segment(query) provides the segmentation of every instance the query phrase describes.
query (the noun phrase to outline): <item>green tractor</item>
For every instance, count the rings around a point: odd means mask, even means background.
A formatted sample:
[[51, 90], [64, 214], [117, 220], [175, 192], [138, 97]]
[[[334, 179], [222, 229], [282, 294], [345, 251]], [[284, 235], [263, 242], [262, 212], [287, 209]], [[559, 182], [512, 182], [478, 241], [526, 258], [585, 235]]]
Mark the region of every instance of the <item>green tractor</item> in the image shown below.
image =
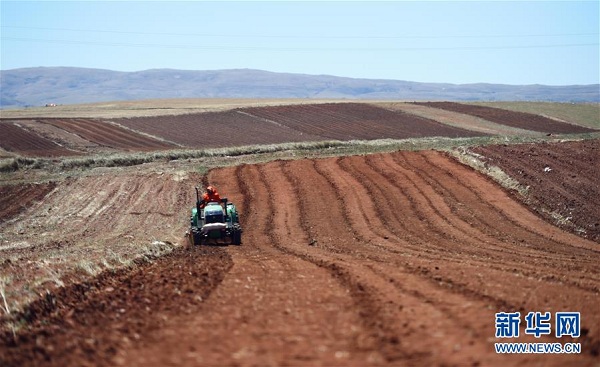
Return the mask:
[[195, 187], [197, 196], [196, 207], [192, 209], [190, 221], [189, 239], [192, 246], [212, 243], [215, 244], [228, 244], [241, 245], [241, 239], [242, 229], [239, 223], [239, 218], [236, 207], [233, 203], [228, 202], [227, 198], [222, 198], [221, 203], [213, 202], [206, 203], [205, 207], [201, 208], [200, 196], [198, 187]]

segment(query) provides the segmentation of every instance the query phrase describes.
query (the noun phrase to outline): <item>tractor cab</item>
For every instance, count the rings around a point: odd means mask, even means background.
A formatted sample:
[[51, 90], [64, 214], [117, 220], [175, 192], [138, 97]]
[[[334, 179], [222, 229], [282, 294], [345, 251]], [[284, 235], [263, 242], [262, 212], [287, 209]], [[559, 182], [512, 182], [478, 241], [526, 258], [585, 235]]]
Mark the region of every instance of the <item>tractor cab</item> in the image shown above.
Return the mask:
[[225, 215], [223, 209], [219, 203], [214, 202], [210, 202], [205, 206], [204, 211], [204, 224], [217, 223], [225, 223]]

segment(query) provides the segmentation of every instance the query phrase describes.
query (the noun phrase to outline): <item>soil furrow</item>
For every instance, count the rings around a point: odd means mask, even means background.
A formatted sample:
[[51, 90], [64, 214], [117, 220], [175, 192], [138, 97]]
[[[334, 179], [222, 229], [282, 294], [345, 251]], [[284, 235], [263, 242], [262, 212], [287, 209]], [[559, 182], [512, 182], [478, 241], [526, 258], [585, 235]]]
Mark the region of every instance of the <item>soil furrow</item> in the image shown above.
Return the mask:
[[[492, 256], [481, 256], [475, 257], [477, 254], [476, 249], [483, 250], [482, 246], [477, 246], [477, 237], [475, 236], [469, 239], [471, 243], [468, 247], [463, 243], [457, 243], [453, 245], [454, 251], [445, 251], [445, 257], [451, 256], [457, 259], [464, 258], [467, 254], [470, 258], [470, 264], [475, 263], [502, 271], [514, 272], [515, 266], [521, 269], [527, 270], [520, 270], [522, 275], [541, 277], [546, 273], [537, 270], [535, 265], [529, 265], [520, 260], [511, 264], [507, 264], [503, 261], [492, 261]], [[417, 253], [420, 258], [434, 260], [439, 260], [439, 257], [424, 256], [422, 253], [415, 252], [407, 252], [406, 243], [402, 243], [400, 247], [396, 242], [397, 240], [393, 235], [392, 238], [383, 235], [383, 238], [379, 238], [379, 244], [368, 244], [380, 248], [378, 249], [405, 255], [409, 254], [413, 255]], [[367, 214], [363, 213], [362, 217], [377, 218], [377, 211], [373, 210]], [[593, 288], [587, 288], [577, 282], [573, 282], [569, 283], [574, 286], [589, 290], [593, 290]], [[363, 230], [372, 228], [372, 225], [362, 225]], [[346, 211], [351, 212], [356, 210], [345, 205]], [[344, 187], [342, 192], [353, 192], [349, 188]], [[337, 178], [343, 176], [343, 172], [339, 172], [334, 176]], [[392, 241], [392, 246], [382, 244]], [[475, 249], [471, 249], [470, 246], [475, 246]], [[386, 163], [385, 166], [389, 167], [390, 165]], [[517, 253], [517, 248], [513, 252]], [[366, 206], [360, 206], [361, 209]], [[493, 251], [497, 251], [494, 247]], [[556, 282], [560, 282], [557, 278]], [[370, 165], [375, 167], [375, 164]], [[487, 248], [486, 251], [491, 251]]]
[[[363, 251], [362, 247], [348, 260], [341, 260], [340, 257], [347, 258], [348, 255], [336, 254], [334, 261], [329, 255], [316, 251], [296, 255], [330, 270], [335, 277], [341, 282], [351, 289], [357, 304], [361, 307], [366, 306], [360, 306], [361, 302], [375, 303], [385, 294], [386, 302], [379, 301], [381, 310], [375, 311], [370, 309], [368, 313], [381, 321], [375, 321], [371, 319], [364, 321], [365, 326], [380, 322], [390, 322], [382, 314], [389, 304], [397, 304], [397, 300], [393, 301], [390, 298], [390, 292], [388, 288], [381, 285], [379, 280], [369, 277], [365, 279], [364, 269], [363, 265], [350, 265], [358, 259], [362, 259], [369, 258], [368, 251]], [[401, 346], [393, 347], [390, 345], [401, 344], [403, 340], [395, 330], [406, 329], [399, 326], [388, 330], [377, 330], [375, 335], [379, 335], [377, 344], [382, 351], [387, 360], [392, 361], [398, 358], [405, 360], [415, 359], [421, 362], [431, 361], [430, 357], [425, 351], [405, 350]], [[418, 293], [415, 293], [410, 296], [404, 295], [402, 298], [404, 303], [415, 304], [420, 303]], [[412, 329], [410, 335], [415, 338], [420, 338], [418, 332]], [[361, 292], [365, 292], [369, 295], [365, 301], [364, 296], [360, 296]], [[506, 305], [499, 301], [495, 303], [506, 307]], [[358, 281], [357, 274], [361, 274], [360, 277], [361, 281]], [[448, 326], [447, 329], [457, 329], [454, 327]], [[394, 271], [387, 271], [388, 276]], [[432, 278], [432, 282], [439, 283], [439, 279], [434, 282]], [[482, 299], [490, 301], [489, 297]], [[388, 290], [383, 293], [382, 288]], [[450, 349], [457, 346], [453, 344]], [[293, 254], [293, 250], [287, 252]], [[397, 320], [403, 320], [402, 316]], [[382, 337], [382, 335], [387, 335], [387, 337]], [[302, 171], [306, 174], [308, 171]], [[440, 326], [436, 324], [438, 329]]]
[[[526, 200], [539, 216], [571, 232], [600, 243], [600, 218], [598, 200], [600, 189], [600, 171], [592, 169], [600, 159], [600, 139], [595, 140], [566, 142], [558, 144], [527, 144], [508, 146], [475, 147], [474, 152], [480, 155], [485, 162], [499, 167], [523, 186], [529, 187]], [[579, 162], [571, 166], [559, 164], [563, 156], [565, 160]], [[521, 196], [516, 195], [517, 200], [525, 201]], [[548, 157], [548, 152], [552, 154], [552, 158]]]
[[[446, 366], [595, 365], [600, 347], [600, 315], [597, 311], [600, 291], [600, 251], [597, 244], [561, 230], [544, 221], [486, 177], [438, 152], [402, 152], [364, 156], [279, 161], [217, 168], [203, 176], [168, 165], [169, 169], [127, 172], [105, 169], [61, 181], [40, 203], [22, 213], [32, 218], [31, 223], [2, 223], [3, 239], [11, 241], [0, 253], [11, 257], [0, 261], [0, 275], [9, 301], [16, 297], [28, 278], [48, 278], [33, 289], [47, 296], [24, 312], [22, 328], [13, 335], [9, 328], [0, 337], [0, 361], [3, 365], [88, 366], [204, 365], [259, 366], [269, 365], [326, 366]], [[219, 193], [237, 206], [244, 232], [241, 246], [211, 245], [192, 247], [180, 242], [195, 200], [194, 185], [216, 185]], [[511, 340], [495, 338], [495, 313], [519, 311], [523, 317], [529, 312], [581, 312], [581, 337], [527, 336], [524, 318], [519, 326], [521, 337]], [[494, 343], [501, 342], [580, 342], [581, 354], [540, 354], [506, 355], [495, 353]], [[125, 263], [124, 253], [154, 259], [153, 263], [140, 261], [127, 270], [103, 273], [93, 279], [91, 259]], [[362, 106], [326, 106], [321, 110], [299, 108], [295, 111], [319, 126], [318, 115], [329, 119]], [[87, 281], [74, 286], [66, 276], [88, 271]], [[172, 253], [155, 260], [151, 254], [176, 247]], [[59, 267], [66, 262], [73, 266], [69, 269]], [[358, 129], [364, 128], [359, 115]], [[7, 274], [15, 274], [9, 284]]]
[[[386, 292], [382, 292], [381, 287], [364, 278], [361, 261], [366, 261], [366, 257], [360, 255], [360, 247], [364, 245], [353, 236], [351, 231], [346, 230], [349, 223], [343, 224], [338, 223], [334, 227], [339, 229], [336, 248], [330, 244], [322, 247], [320, 237], [312, 238], [316, 241], [310, 251], [300, 252], [296, 250], [287, 249], [300, 257], [320, 267], [328, 270], [333, 277], [348, 289], [358, 310], [362, 325], [368, 331], [356, 341], [359, 350], [372, 351], [379, 351], [387, 361], [421, 359], [423, 355], [411, 352], [401, 344], [396, 331], [392, 326], [399, 321], [389, 313], [391, 305], [381, 299]], [[316, 224], [320, 234], [324, 230], [323, 225], [314, 220], [314, 213], [320, 213], [312, 207], [321, 199], [307, 194], [306, 196], [296, 196], [312, 198], [307, 203], [299, 199], [300, 215], [304, 217], [313, 218], [310, 222]], [[306, 180], [300, 180], [291, 172], [287, 170], [286, 177], [293, 190], [301, 194], [311, 190], [306, 187]], [[318, 186], [322, 193], [327, 187], [323, 185], [310, 182], [309, 187]], [[297, 171], [306, 174], [311, 171], [310, 165], [307, 170]], [[312, 169], [318, 172], [312, 163]], [[333, 208], [336, 213], [338, 208]], [[332, 216], [338, 218], [337, 214]]]
[[[428, 188], [444, 187], [445, 199], [452, 197], [454, 191], [458, 192], [455, 197], [460, 197], [463, 202], [456, 200], [453, 206], [463, 208], [470, 208], [471, 216], [466, 221], [458, 222], [461, 226], [465, 224], [479, 228], [484, 228], [491, 235], [487, 235], [475, 229], [472, 231], [471, 238], [476, 240], [475, 245], [484, 245], [486, 251], [493, 253], [514, 254], [521, 258], [525, 255], [534, 257], [536, 261], [558, 258], [564, 260], [569, 257], [569, 252], [561, 256], [538, 251], [545, 248], [545, 244], [537, 233], [530, 233], [526, 228], [520, 229], [519, 224], [503, 217], [498, 217], [498, 211], [488, 205], [488, 203], [475, 196], [476, 192], [464, 186], [464, 181], [453, 179], [450, 172], [441, 170], [430, 162], [425, 155], [413, 158], [419, 163], [412, 163], [413, 172], [422, 177]], [[457, 223], [456, 219], [460, 219], [460, 213], [467, 210], [456, 210], [451, 213], [445, 213], [441, 216], [446, 218], [450, 217], [453, 223]], [[513, 245], [514, 241], [509, 235], [513, 237], [516, 232], [520, 238], [527, 239], [517, 251]], [[506, 224], [513, 222], [515, 227], [507, 229], [497, 228], [498, 223]], [[455, 182], [457, 185], [448, 185], [447, 182]], [[429, 193], [429, 197], [434, 198], [433, 194]], [[423, 169], [417, 169], [413, 167], [423, 167]], [[527, 232], [518, 232], [523, 229]], [[409, 160], [405, 161], [411, 165]], [[464, 206], [464, 202], [469, 203]]]
[[199, 248], [194, 251], [181, 249], [152, 263], [138, 265], [133, 271], [126, 270], [115, 273], [106, 272], [92, 281], [64, 288], [55, 293], [48, 293], [45, 298], [34, 303], [23, 312], [23, 318], [30, 324], [25, 332], [21, 332], [15, 337], [9, 332], [0, 335], [0, 340], [3, 352], [0, 356], [0, 364], [7, 366], [42, 365], [47, 366], [113, 366], [117, 351], [133, 343], [140, 344], [151, 342], [152, 336], [171, 320], [192, 314], [202, 299], [206, 299], [222, 280], [224, 275], [231, 266], [231, 258], [221, 249]]
[[380, 166], [395, 163], [396, 170], [392, 173], [393, 177], [399, 177], [399, 181], [410, 183], [411, 189], [415, 192], [414, 196], [420, 199], [423, 203], [423, 210], [427, 210], [430, 223], [435, 223], [433, 226], [438, 228], [438, 233], [443, 230], [443, 235], [448, 238], [454, 247], [446, 249], [452, 254], [463, 256], [466, 251], [475, 250], [487, 236], [471, 224], [468, 219], [463, 220], [458, 213], [462, 209], [461, 204], [457, 201], [449, 205], [445, 202], [449, 199], [446, 195], [436, 192], [432, 184], [427, 179], [427, 174], [423, 168], [417, 168], [411, 165], [407, 157], [394, 155], [389, 157], [384, 157], [384, 161], [380, 163]]
[[[425, 222], [425, 217], [418, 211], [416, 201], [401, 187], [396, 186], [395, 182], [384, 176], [380, 178], [376, 176], [370, 179], [367, 173], [372, 169], [361, 161], [352, 161], [348, 159], [342, 159], [339, 165], [341, 169], [357, 179], [367, 194], [366, 196], [374, 203], [373, 205], [377, 208], [378, 216], [393, 232], [397, 237], [406, 239], [407, 246], [411, 246], [416, 249], [421, 249], [431, 246], [423, 235], [427, 233], [427, 226]], [[405, 221], [406, 217], [406, 213], [410, 213], [416, 220], [410, 225]]]
[[[520, 229], [525, 237], [532, 236], [539, 236], [549, 243], [558, 245], [559, 248], [572, 247], [579, 247], [594, 251], [600, 251], [595, 245], [587, 241], [580, 241], [574, 236], [568, 234], [531, 215], [532, 211], [516, 201], [511, 199], [504, 190], [499, 190], [491, 180], [485, 177], [475, 178], [480, 174], [468, 169], [458, 169], [460, 164], [447, 158], [441, 156], [436, 153], [432, 154], [424, 151], [423, 156], [428, 158], [442, 169], [456, 176], [455, 180], [466, 186], [470, 191], [478, 197], [481, 205], [491, 206], [498, 217], [498, 224], [506, 224]], [[543, 247], [539, 249], [552, 253], [553, 248]], [[478, 186], [470, 185], [469, 182], [476, 182]]]

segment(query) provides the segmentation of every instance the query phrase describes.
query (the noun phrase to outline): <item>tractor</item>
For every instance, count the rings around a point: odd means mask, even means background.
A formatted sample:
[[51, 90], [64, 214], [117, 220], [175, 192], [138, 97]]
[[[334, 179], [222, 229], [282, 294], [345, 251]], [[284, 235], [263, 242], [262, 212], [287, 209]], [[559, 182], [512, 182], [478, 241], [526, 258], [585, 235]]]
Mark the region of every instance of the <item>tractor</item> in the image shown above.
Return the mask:
[[221, 203], [215, 202], [204, 203], [205, 207], [201, 207], [199, 188], [196, 186], [196, 207], [192, 208], [190, 221], [189, 240], [192, 246], [206, 244], [228, 244], [241, 245], [241, 239], [242, 229], [239, 223], [239, 217], [235, 205], [232, 203], [228, 202], [227, 198], [222, 198]]

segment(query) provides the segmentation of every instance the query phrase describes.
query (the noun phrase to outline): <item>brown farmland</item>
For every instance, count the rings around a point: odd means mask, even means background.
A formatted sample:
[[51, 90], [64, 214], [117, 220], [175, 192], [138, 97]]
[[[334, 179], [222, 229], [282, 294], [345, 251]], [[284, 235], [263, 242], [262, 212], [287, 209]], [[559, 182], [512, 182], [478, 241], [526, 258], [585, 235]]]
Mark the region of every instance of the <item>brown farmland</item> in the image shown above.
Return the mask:
[[50, 183], [36, 184], [4, 185], [0, 186], [0, 223], [2, 223], [9, 220], [21, 212], [33, 206], [37, 202], [41, 201], [56, 186], [56, 182], [48, 182]]
[[549, 221], [589, 239], [600, 243], [600, 139], [569, 142], [477, 147], [472, 150], [483, 156], [484, 161], [491, 165], [498, 166], [522, 185], [529, 187], [527, 199], [537, 212]]
[[331, 104], [305, 105], [266, 107], [255, 107], [243, 109], [246, 113], [278, 123], [291, 129], [305, 133], [315, 134], [327, 139], [350, 140], [357, 139], [362, 140], [383, 139], [387, 138], [396, 139], [401, 139], [432, 136], [457, 137], [484, 136], [485, 134], [445, 125], [432, 120], [399, 111], [393, 111], [371, 105], [360, 103], [335, 103]]
[[117, 123], [130, 128], [160, 137], [187, 147], [202, 148], [212, 148], [244, 145], [267, 144], [306, 141], [315, 141], [324, 139], [316, 135], [306, 134], [247, 114], [236, 110], [222, 112], [209, 112], [196, 114], [169, 116], [140, 117], [124, 119], [115, 119]]
[[0, 147], [8, 151], [31, 157], [54, 157], [92, 154], [107, 151], [146, 151], [167, 149], [176, 147], [176, 145], [127, 129], [109, 122], [93, 119], [52, 119], [47, 118], [32, 120], [26, 119], [4, 120], [0, 121]]
[[[90, 154], [107, 151], [147, 151], [180, 148], [215, 148], [253, 145], [332, 140], [344, 140], [402, 139], [439, 136], [448, 137], [463, 137], [484, 136], [488, 134], [443, 124], [439, 122], [400, 111], [393, 111], [363, 103], [327, 103], [317, 104], [238, 108], [233, 110], [192, 114], [137, 117], [106, 120], [87, 118], [43, 118], [22, 120], [22, 124], [27, 126], [28, 131], [22, 131], [13, 126], [10, 134], [6, 133], [0, 141], [0, 146], [6, 150], [27, 155], [50, 156], [81, 154]], [[24, 146], [20, 141], [23, 134], [30, 134], [28, 140], [37, 139]], [[11, 138], [17, 132], [21, 133], [18, 137]]]
[[42, 119], [42, 123], [50, 124], [77, 135], [89, 141], [105, 147], [122, 149], [123, 150], [151, 150], [173, 148], [173, 144], [167, 143], [135, 132], [113, 124], [98, 120], [92, 119]]
[[[108, 120], [93, 118], [47, 118], [2, 120], [0, 127], [4, 133], [0, 141], [0, 147], [7, 151], [28, 156], [52, 157], [81, 154], [90, 155], [95, 153], [129, 151], [148, 151], [187, 148], [199, 149], [331, 140], [347, 141], [352, 140], [403, 139], [430, 137], [480, 137], [494, 135], [536, 135], [530, 131], [557, 133], [578, 133], [595, 131], [590, 129], [536, 115], [499, 109], [446, 102], [420, 104], [437, 108], [451, 109], [459, 112], [450, 117], [429, 112], [430, 118], [417, 115], [423, 113], [399, 104], [391, 104], [386, 108], [364, 103], [346, 103], [303, 104], [238, 108], [230, 110], [178, 115], [169, 115], [123, 118]], [[462, 118], [464, 114], [469, 114], [478, 117]]]
[[542, 116], [523, 112], [510, 111], [504, 109], [451, 102], [414, 102], [414, 104], [428, 106], [479, 117], [489, 121], [517, 128], [551, 134], [564, 134], [587, 133], [594, 132], [595, 130]]
[[[180, 247], [170, 255], [112, 276], [109, 272], [84, 284], [69, 286], [44, 296], [21, 316], [28, 322], [14, 335], [9, 329], [0, 338], [0, 364], [8, 366], [155, 365], [336, 365], [519, 366], [524, 365], [595, 366], [600, 346], [600, 277], [598, 244], [564, 231], [544, 221], [487, 178], [439, 152], [425, 151], [320, 159], [309, 159], [212, 169], [206, 179], [240, 208], [244, 234], [242, 247]], [[182, 243], [192, 201], [191, 190], [200, 177], [180, 172], [133, 172], [110, 175], [102, 174], [63, 181], [35, 210], [40, 214], [32, 224], [19, 229], [16, 222], [1, 227], [5, 240], [30, 241], [30, 247], [9, 249], [12, 259], [0, 264], [0, 275], [17, 274], [21, 277], [4, 286], [8, 298], [17, 295], [26, 279], [39, 270], [39, 262], [51, 246], [68, 254], [76, 244], [87, 243], [86, 256], [119, 246], [140, 246], [154, 239]], [[582, 354], [495, 354], [495, 312], [581, 311], [581, 338], [559, 340], [581, 342]], [[525, 334], [523, 321], [518, 342], [556, 342], [554, 335], [535, 338]], [[46, 261], [56, 275], [65, 262]], [[44, 227], [45, 236], [36, 235]]]
[[39, 157], [52, 157], [77, 155], [81, 153], [75, 151], [69, 150], [53, 141], [45, 138], [35, 133], [16, 125], [11, 121], [0, 121], [0, 146], [7, 151], [17, 153], [24, 156]]
[[190, 147], [203, 148], [225, 147], [229, 146], [331, 140], [347, 140], [400, 139], [435, 136], [456, 137], [485, 136], [483, 134], [442, 124], [438, 122], [398, 111], [392, 111], [362, 103], [331, 103], [327, 104], [314, 104], [242, 108], [229, 111], [173, 116], [140, 117], [114, 120], [119, 124]]

